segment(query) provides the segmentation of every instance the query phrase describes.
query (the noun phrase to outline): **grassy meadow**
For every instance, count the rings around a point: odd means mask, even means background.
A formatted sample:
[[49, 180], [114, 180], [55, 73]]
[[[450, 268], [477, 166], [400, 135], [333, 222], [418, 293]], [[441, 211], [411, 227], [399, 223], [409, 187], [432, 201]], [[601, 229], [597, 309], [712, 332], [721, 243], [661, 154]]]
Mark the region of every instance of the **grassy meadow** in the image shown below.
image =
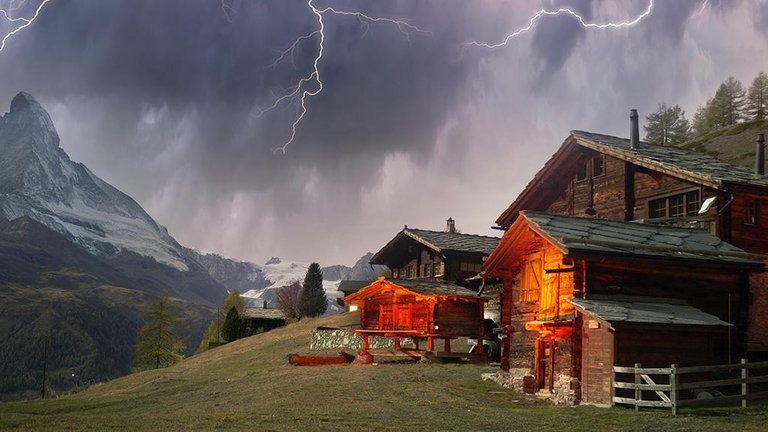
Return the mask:
[[617, 431], [764, 431], [768, 422], [768, 406], [761, 404], [748, 409], [726, 408], [686, 411], [676, 417], [665, 411], [636, 411], [623, 408], [569, 407], [553, 406], [534, 397], [520, 394], [481, 380], [480, 373], [495, 371], [492, 367], [449, 364], [386, 364], [371, 366], [292, 367], [286, 363], [290, 352], [310, 353], [308, 346], [311, 330], [317, 326], [342, 325], [356, 318], [353, 314], [326, 318], [310, 319], [263, 334], [247, 338], [190, 358], [170, 368], [138, 373], [95, 386], [77, 393], [51, 400], [4, 403], [0, 404], [0, 429], [25, 430], [131, 430], [233, 430], [284, 431], [387, 430], [440, 431], [580, 431], [584, 430]]

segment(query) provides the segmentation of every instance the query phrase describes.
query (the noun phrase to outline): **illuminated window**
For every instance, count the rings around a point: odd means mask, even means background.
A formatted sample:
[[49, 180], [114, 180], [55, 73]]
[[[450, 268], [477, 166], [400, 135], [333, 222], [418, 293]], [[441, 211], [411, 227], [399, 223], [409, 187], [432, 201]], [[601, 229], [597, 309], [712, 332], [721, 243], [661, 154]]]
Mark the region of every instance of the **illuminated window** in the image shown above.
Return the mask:
[[530, 255], [528, 259], [524, 263], [521, 271], [520, 284], [520, 302], [534, 302], [539, 300], [542, 278], [543, 274], [542, 270], [543, 266], [541, 253], [535, 253]]

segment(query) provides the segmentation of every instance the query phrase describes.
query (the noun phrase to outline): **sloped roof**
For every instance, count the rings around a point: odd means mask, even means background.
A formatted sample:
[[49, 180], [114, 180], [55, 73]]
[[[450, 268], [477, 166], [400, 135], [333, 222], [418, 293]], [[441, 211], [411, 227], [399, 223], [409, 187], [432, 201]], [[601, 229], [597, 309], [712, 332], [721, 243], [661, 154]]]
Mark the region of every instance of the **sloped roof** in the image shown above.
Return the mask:
[[665, 303], [643, 302], [636, 302], [582, 299], [566, 299], [578, 309], [609, 322], [625, 322], [640, 323], [686, 325], [713, 326], [732, 326], [715, 316], [688, 305], [678, 305]]
[[241, 318], [248, 319], [254, 319], [277, 320], [285, 320], [286, 318], [283, 312], [278, 309], [269, 308], [251, 307], [246, 307], [244, 311], [241, 316]]
[[361, 296], [364, 296], [367, 291], [375, 289], [379, 287], [384, 287], [393, 285], [421, 295], [436, 295], [469, 298], [479, 298], [476, 292], [452, 283], [438, 280], [428, 279], [386, 279], [382, 277], [355, 293], [345, 298], [345, 301], [354, 300]]
[[358, 291], [364, 287], [369, 285], [373, 282], [369, 280], [368, 281], [356, 280], [342, 280], [338, 287], [338, 291], [340, 291], [347, 295], [351, 294]]
[[496, 237], [468, 234], [405, 228], [403, 232], [415, 239], [436, 247], [436, 251], [454, 251], [471, 252], [487, 254], [491, 253], [498, 243], [500, 239]]
[[490, 254], [495, 248], [501, 238], [488, 236], [416, 229], [406, 227], [401, 231], [370, 259], [371, 264], [385, 264], [387, 254], [393, 252], [397, 244], [406, 239], [411, 239], [433, 250], [437, 253], [452, 252], [457, 252], [474, 253], [486, 255]]
[[718, 188], [727, 183], [747, 184], [763, 187], [768, 187], [768, 176], [757, 175], [748, 169], [723, 162], [712, 156], [671, 146], [660, 146], [642, 142], [635, 150], [629, 149], [629, 140], [607, 135], [575, 130], [570, 133], [576, 139], [578, 144], [635, 164], [695, 181], [708, 186]]
[[418, 294], [429, 295], [442, 295], [462, 297], [477, 297], [477, 293], [461, 286], [451, 283], [434, 280], [422, 279], [392, 279], [388, 282], [398, 285]]
[[576, 146], [590, 149], [642, 167], [663, 173], [677, 178], [721, 190], [725, 184], [738, 184], [764, 188], [768, 188], [768, 176], [757, 175], [746, 168], [729, 164], [707, 154], [669, 146], [660, 146], [642, 142], [636, 150], [629, 149], [629, 139], [589, 132], [574, 130], [566, 139], [563, 144], [536, 174], [514, 201], [496, 220], [497, 225], [508, 227], [516, 217], [519, 211], [529, 207], [530, 201], [538, 198], [537, 190], [558, 167], [573, 160], [569, 151]]
[[521, 214], [532, 229], [569, 255], [591, 254], [623, 255], [678, 260], [686, 260], [725, 263], [756, 267], [762, 267], [763, 263], [758, 256], [749, 254], [703, 230], [599, 219], [557, 215], [523, 210]]

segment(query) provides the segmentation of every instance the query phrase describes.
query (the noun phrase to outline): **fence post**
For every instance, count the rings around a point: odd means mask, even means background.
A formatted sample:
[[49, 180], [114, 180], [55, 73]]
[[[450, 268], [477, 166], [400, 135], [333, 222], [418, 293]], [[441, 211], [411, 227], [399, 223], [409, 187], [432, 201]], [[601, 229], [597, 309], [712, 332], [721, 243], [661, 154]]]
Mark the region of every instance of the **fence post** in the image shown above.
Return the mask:
[[748, 384], [746, 381], [749, 375], [748, 370], [748, 360], [745, 358], [741, 358], [741, 377], [743, 381], [741, 387], [741, 393], [743, 397], [741, 404], [742, 408], [747, 408], [747, 399], [746, 397], [748, 393]]
[[[638, 385], [642, 383], [641, 376], [639, 370], [641, 367], [641, 363], [634, 363], [634, 381], [636, 385]], [[638, 402], [642, 400], [642, 391], [638, 386], [635, 389], [635, 410], [639, 412], [640, 408]]]
[[678, 381], [677, 364], [672, 364], [671, 367], [669, 383], [670, 381], [670, 399], [672, 411], [672, 415], [677, 415], [678, 411], [677, 403], [678, 401], [678, 392], [677, 387]]

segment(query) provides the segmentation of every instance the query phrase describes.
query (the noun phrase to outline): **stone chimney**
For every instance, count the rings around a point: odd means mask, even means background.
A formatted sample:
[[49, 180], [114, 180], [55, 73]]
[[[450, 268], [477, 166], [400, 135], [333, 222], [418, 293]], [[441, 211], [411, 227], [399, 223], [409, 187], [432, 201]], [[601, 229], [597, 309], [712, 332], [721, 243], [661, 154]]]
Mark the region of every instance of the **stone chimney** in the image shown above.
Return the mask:
[[635, 150], [639, 148], [639, 142], [640, 144], [639, 135], [639, 127], [638, 114], [636, 109], [631, 109], [630, 121], [630, 149]]
[[760, 175], [765, 175], [765, 138], [763, 133], [757, 135], [756, 143], [755, 162], [755, 174]]
[[445, 231], [449, 233], [456, 233], [455, 221], [451, 218], [450, 217], [447, 221], [446, 229]]

